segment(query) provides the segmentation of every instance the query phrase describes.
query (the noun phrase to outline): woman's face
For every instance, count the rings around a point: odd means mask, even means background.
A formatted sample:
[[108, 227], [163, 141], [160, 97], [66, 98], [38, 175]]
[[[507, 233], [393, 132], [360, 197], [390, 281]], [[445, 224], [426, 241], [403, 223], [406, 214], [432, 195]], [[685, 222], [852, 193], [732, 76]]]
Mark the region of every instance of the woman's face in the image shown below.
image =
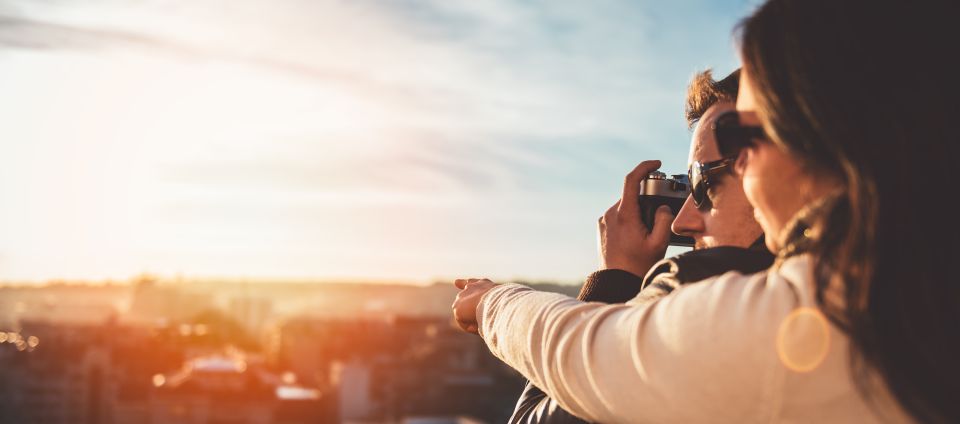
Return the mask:
[[[776, 253], [782, 246], [778, 245], [778, 236], [783, 228], [800, 209], [809, 202], [816, 199], [821, 190], [814, 188], [820, 185], [815, 183], [814, 177], [805, 173], [797, 160], [777, 145], [769, 141], [761, 141], [741, 152], [735, 166], [736, 173], [742, 178], [743, 189], [749, 202], [754, 207], [754, 216], [764, 231], [766, 247]], [[741, 74], [740, 89], [736, 106], [742, 125], [761, 126], [762, 124], [757, 114], [751, 79], [744, 69]]]

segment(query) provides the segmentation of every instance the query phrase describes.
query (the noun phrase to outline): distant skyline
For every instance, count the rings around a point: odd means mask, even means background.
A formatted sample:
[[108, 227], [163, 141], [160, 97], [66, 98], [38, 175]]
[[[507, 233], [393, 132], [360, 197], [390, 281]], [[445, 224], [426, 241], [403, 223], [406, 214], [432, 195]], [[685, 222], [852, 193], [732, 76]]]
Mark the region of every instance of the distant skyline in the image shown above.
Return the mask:
[[578, 282], [596, 267], [596, 219], [617, 199], [623, 175], [644, 159], [662, 159], [669, 173], [685, 172], [689, 136], [682, 114], [685, 86], [695, 72], [712, 67], [720, 77], [738, 66], [732, 30], [757, 1], [554, 1], [548, 2], [413, 0], [394, 1], [234, 0], [108, 0], [0, 1], [0, 257], [0, 282], [64, 280], [126, 280], [145, 272], [163, 277], [253, 279], [435, 281], [470, 275], [503, 280]]

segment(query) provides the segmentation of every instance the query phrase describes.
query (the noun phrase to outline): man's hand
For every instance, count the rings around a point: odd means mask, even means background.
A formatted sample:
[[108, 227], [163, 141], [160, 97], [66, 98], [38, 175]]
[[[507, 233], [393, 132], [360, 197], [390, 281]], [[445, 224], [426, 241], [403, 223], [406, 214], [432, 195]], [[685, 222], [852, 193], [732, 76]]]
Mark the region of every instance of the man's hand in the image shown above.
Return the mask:
[[457, 279], [454, 283], [456, 287], [462, 290], [457, 296], [452, 306], [454, 318], [461, 329], [468, 332], [478, 334], [477, 308], [482, 297], [485, 293], [497, 285], [497, 284], [487, 279]]
[[621, 269], [642, 277], [646, 274], [650, 267], [664, 256], [670, 236], [670, 225], [674, 217], [667, 206], [661, 206], [656, 212], [653, 229], [649, 230], [641, 220], [638, 198], [640, 185], [647, 175], [660, 167], [660, 161], [643, 161], [626, 176], [621, 199], [615, 204], [600, 218], [598, 226], [601, 269]]

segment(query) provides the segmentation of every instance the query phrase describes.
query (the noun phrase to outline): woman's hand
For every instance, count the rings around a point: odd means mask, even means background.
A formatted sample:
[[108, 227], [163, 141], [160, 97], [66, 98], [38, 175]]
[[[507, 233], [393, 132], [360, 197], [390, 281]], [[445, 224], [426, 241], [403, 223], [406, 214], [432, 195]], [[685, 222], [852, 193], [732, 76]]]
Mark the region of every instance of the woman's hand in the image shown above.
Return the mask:
[[461, 329], [468, 332], [478, 334], [477, 308], [482, 297], [485, 293], [497, 285], [497, 284], [487, 279], [457, 279], [454, 283], [456, 287], [462, 290], [457, 296], [452, 306], [454, 318]]
[[661, 206], [656, 213], [653, 229], [649, 230], [642, 222], [638, 200], [639, 189], [642, 182], [649, 174], [660, 167], [660, 161], [643, 161], [626, 176], [621, 199], [615, 204], [600, 218], [598, 226], [601, 269], [621, 269], [642, 277], [659, 260], [663, 258], [670, 238], [670, 225], [674, 217], [667, 206]]

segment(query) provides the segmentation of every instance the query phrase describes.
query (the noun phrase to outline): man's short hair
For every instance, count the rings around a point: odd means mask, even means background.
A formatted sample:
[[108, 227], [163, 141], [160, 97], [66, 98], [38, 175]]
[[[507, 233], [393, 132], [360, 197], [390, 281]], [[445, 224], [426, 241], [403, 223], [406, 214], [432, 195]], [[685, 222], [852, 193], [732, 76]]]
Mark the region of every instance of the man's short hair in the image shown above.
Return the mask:
[[736, 101], [739, 88], [740, 69], [735, 70], [729, 75], [719, 81], [713, 79], [712, 70], [708, 69], [695, 75], [688, 87], [686, 99], [685, 114], [689, 129], [693, 127], [710, 107], [721, 101]]

